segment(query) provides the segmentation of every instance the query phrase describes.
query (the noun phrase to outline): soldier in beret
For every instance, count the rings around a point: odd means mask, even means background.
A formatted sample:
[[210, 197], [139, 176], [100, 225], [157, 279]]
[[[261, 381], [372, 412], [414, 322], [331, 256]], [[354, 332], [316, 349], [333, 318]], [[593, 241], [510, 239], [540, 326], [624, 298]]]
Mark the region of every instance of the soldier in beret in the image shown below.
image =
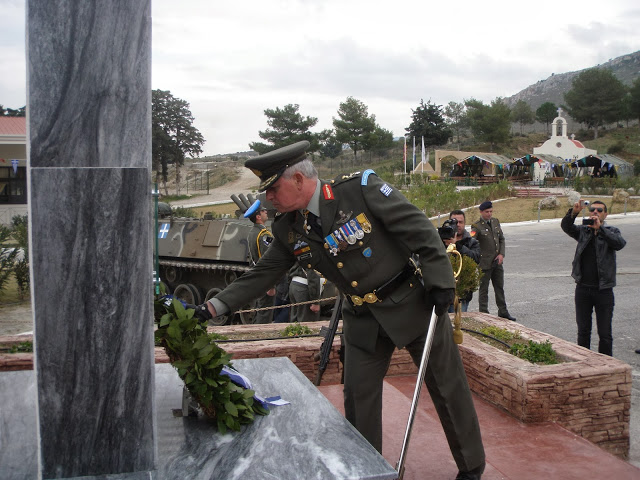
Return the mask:
[[[249, 219], [253, 222], [253, 226], [247, 238], [251, 265], [255, 265], [267, 250], [273, 240], [273, 236], [266, 226], [267, 218], [268, 220], [267, 208], [261, 205], [260, 200], [256, 200], [252, 206], [244, 213], [244, 217]], [[263, 295], [256, 299], [255, 308], [271, 307], [274, 305], [275, 287], [272, 287]], [[273, 323], [273, 310], [258, 310], [253, 319], [253, 323], [258, 324]]]
[[498, 219], [493, 217], [493, 207], [491, 201], [485, 201], [479, 207], [481, 218], [471, 226], [471, 233], [480, 243], [481, 256], [479, 265], [483, 272], [479, 288], [479, 312], [488, 313], [488, 287], [491, 280], [495, 295], [495, 299], [498, 309], [498, 316], [516, 322], [516, 318], [511, 316], [507, 308], [504, 290], [504, 273], [503, 262], [505, 254], [505, 239]]
[[[314, 166], [305, 153], [310, 143], [303, 141], [259, 156], [244, 163], [261, 179], [259, 189], [280, 213], [273, 222], [274, 241], [253, 269], [242, 276], [207, 303], [196, 308], [196, 314], [204, 319], [241, 308], [248, 296], [256, 296], [270, 287], [296, 262], [304, 268], [317, 270], [347, 297], [342, 311], [345, 348], [344, 373], [344, 394], [345, 416], [378, 451], [382, 452], [382, 394], [383, 380], [395, 348], [407, 348], [417, 366], [420, 362], [433, 306], [439, 315], [425, 379], [459, 471], [457, 479], [480, 479], [485, 466], [485, 457], [478, 421], [458, 349], [453, 340], [450, 320], [446, 312], [454, 297], [455, 280], [444, 246], [431, 222], [398, 191], [369, 170], [339, 177], [332, 181], [321, 181]], [[419, 255], [419, 265], [410, 260], [413, 254]]]

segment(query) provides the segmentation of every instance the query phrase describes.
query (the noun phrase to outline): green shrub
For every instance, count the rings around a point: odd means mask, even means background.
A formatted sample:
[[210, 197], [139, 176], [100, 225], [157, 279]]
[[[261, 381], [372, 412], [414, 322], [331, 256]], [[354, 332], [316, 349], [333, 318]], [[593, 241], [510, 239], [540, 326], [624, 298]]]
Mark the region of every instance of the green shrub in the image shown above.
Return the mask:
[[533, 363], [540, 363], [549, 365], [558, 363], [556, 352], [553, 350], [552, 345], [549, 340], [542, 343], [536, 342], [529, 340], [527, 344], [521, 343], [513, 344], [510, 350], [510, 353], [518, 357]]
[[[463, 256], [462, 268], [459, 276], [456, 280], [456, 293], [459, 298], [464, 298], [470, 293], [478, 290], [483, 273], [476, 262], [469, 257]], [[458, 255], [449, 255], [450, 260], [454, 272], [458, 271], [460, 261]]]
[[508, 343], [521, 338], [520, 333], [511, 331], [506, 329], [494, 326], [488, 326], [481, 329], [480, 332], [486, 335], [497, 339], [503, 342]]
[[303, 335], [310, 335], [314, 333], [309, 327], [301, 325], [297, 322], [296, 322], [289, 325], [283, 330], [279, 334], [283, 337], [291, 337]]
[[20, 299], [23, 300], [28, 295], [30, 284], [29, 255], [28, 228], [28, 218], [26, 214], [23, 216], [13, 216], [12, 223], [13, 230], [12, 234], [18, 246], [23, 251], [22, 259], [14, 261], [14, 273], [18, 288]]
[[25, 341], [11, 347], [10, 352], [11, 353], [29, 353], [33, 352], [33, 345], [31, 341]]
[[3, 291], [10, 276], [13, 273], [15, 260], [18, 254], [18, 250], [15, 244], [12, 240], [12, 230], [4, 225], [0, 225], [0, 292]]

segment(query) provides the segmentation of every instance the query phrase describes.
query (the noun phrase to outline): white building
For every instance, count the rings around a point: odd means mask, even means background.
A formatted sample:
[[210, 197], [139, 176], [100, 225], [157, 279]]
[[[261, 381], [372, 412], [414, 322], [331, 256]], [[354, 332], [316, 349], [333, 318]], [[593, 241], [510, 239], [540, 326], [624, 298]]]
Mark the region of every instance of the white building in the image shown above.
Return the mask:
[[27, 214], [26, 153], [26, 117], [10, 117], [0, 116], [0, 224], [10, 224], [13, 216]]
[[552, 124], [552, 130], [551, 137], [539, 147], [533, 149], [533, 154], [544, 154], [551, 155], [562, 158], [566, 161], [574, 161], [585, 157], [589, 155], [597, 155], [596, 150], [586, 148], [581, 142], [575, 139], [575, 135], [572, 134], [570, 139], [567, 135], [567, 120], [561, 116], [563, 110], [558, 107], [558, 117], [555, 118]]

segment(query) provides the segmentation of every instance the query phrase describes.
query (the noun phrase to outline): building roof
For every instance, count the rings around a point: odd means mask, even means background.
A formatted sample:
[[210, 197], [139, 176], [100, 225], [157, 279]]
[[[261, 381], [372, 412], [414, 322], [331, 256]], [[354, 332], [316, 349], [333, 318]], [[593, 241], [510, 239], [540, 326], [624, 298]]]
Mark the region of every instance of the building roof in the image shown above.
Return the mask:
[[495, 154], [483, 154], [481, 155], [471, 155], [460, 161], [456, 164], [462, 164], [466, 161], [471, 162], [484, 162], [493, 164], [498, 165], [504, 165], [513, 163], [513, 159], [501, 155]]
[[26, 117], [14, 117], [0, 116], [0, 135], [7, 136], [26, 136]]

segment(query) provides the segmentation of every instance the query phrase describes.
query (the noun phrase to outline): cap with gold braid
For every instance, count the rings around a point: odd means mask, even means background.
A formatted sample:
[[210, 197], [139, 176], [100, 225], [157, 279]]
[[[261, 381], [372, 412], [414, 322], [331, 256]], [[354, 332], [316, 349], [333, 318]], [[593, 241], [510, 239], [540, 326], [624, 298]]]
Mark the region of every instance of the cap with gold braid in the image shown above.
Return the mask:
[[258, 189], [260, 192], [264, 191], [275, 183], [287, 168], [307, 158], [306, 151], [311, 144], [305, 140], [271, 151], [248, 160], [245, 163], [245, 167], [249, 168], [254, 174], [260, 178], [261, 182]]

